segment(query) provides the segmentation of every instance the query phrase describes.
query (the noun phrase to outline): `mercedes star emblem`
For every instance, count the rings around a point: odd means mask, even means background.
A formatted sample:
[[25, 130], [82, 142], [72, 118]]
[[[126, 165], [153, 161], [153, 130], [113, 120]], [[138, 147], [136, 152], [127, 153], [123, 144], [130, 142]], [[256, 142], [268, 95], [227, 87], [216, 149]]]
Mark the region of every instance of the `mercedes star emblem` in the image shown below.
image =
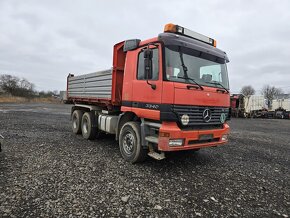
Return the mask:
[[206, 121], [206, 123], [210, 121], [211, 119], [211, 113], [210, 109], [205, 109], [203, 112], [203, 119], [205, 123]]

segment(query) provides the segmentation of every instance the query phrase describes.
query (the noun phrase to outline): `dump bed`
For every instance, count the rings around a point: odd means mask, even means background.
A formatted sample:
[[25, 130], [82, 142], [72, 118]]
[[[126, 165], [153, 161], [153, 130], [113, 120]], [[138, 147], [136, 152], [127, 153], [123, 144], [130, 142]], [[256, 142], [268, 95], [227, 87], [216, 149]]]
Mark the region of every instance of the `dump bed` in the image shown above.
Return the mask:
[[112, 71], [110, 70], [104, 70], [106, 71], [101, 71], [82, 75], [78, 76], [69, 76], [68, 79], [67, 89], [68, 93], [68, 98], [84, 98], [105, 99], [110, 100], [111, 98], [112, 86]]
[[73, 74], [69, 74], [67, 78], [67, 99], [69, 102], [85, 104], [96, 105], [101, 105], [106, 106], [109, 110], [121, 105], [122, 99], [122, 93], [123, 81], [124, 69], [126, 54], [123, 50], [124, 41], [114, 45], [113, 58], [113, 65], [112, 69], [86, 74], [75, 76]]

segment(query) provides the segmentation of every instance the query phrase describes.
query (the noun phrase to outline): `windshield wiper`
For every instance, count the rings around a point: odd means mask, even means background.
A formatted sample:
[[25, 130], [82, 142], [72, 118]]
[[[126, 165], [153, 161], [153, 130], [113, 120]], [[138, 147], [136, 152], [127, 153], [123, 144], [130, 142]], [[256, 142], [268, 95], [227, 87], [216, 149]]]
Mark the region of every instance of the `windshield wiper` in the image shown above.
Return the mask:
[[177, 78], [185, 79], [186, 80], [190, 80], [196, 84], [202, 91], [203, 89], [203, 87], [192, 78], [189, 77], [187, 73], [188, 69], [184, 63], [183, 54], [182, 52], [179, 52], [181, 63], [181, 65], [183, 69], [184, 73], [184, 77], [181, 77], [177, 76]]
[[202, 91], [204, 88], [202, 86], [193, 79], [189, 77], [176, 77], [178, 78], [192, 81], [195, 85], [197, 85]]
[[184, 63], [183, 54], [184, 53], [179, 52], [181, 63], [182, 68], [183, 66], [184, 75], [187, 79], [188, 78], [188, 74], [187, 73], [188, 69]]
[[215, 81], [211, 81], [213, 82], [206, 82], [206, 83], [218, 85], [222, 87], [228, 94], [229, 92], [230, 91], [219, 82]]

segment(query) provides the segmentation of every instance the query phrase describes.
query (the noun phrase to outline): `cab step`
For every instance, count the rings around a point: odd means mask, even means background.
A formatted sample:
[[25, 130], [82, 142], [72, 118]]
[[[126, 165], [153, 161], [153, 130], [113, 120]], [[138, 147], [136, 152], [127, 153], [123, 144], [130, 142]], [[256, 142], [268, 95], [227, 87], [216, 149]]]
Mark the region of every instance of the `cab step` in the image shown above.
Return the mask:
[[160, 153], [155, 151], [153, 147], [153, 144], [158, 144], [158, 138], [154, 136], [148, 136], [144, 138], [149, 142], [149, 151], [148, 156], [149, 156], [157, 160], [160, 160], [165, 159], [165, 153], [163, 152]]
[[159, 129], [161, 126], [161, 125], [162, 124], [153, 122], [145, 121], [144, 122], [145, 125]]
[[154, 144], [158, 144], [158, 137], [152, 136], [146, 136], [145, 139], [147, 141]]
[[164, 152], [160, 153], [154, 151], [150, 151], [148, 154], [148, 156], [149, 156], [157, 160], [160, 160], [165, 159], [165, 155]]

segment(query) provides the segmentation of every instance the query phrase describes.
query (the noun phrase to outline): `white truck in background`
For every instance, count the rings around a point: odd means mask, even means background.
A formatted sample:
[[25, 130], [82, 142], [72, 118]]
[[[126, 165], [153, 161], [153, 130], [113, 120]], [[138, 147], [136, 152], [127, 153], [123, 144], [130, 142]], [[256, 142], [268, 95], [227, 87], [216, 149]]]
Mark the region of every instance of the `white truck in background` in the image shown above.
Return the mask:
[[69, 104], [70, 102], [68, 100], [67, 95], [67, 91], [60, 91], [60, 98], [61, 102], [65, 104]]
[[272, 103], [272, 108], [275, 109], [282, 108], [288, 111], [290, 111], [290, 99], [274, 99]]
[[289, 119], [290, 109], [290, 98], [288, 97], [279, 97], [275, 99], [273, 99], [270, 106], [269, 105], [268, 101], [261, 95], [251, 95], [250, 97], [246, 97], [240, 94], [236, 94], [231, 96], [231, 109], [233, 113], [233, 117], [250, 117], [255, 118], [259, 117], [270, 118], [276, 118]]
[[249, 98], [245, 97], [244, 102], [245, 113], [247, 114], [251, 114], [253, 110], [254, 111], [266, 109], [268, 109], [267, 102], [264, 97], [265, 96], [261, 96], [251, 95]]

